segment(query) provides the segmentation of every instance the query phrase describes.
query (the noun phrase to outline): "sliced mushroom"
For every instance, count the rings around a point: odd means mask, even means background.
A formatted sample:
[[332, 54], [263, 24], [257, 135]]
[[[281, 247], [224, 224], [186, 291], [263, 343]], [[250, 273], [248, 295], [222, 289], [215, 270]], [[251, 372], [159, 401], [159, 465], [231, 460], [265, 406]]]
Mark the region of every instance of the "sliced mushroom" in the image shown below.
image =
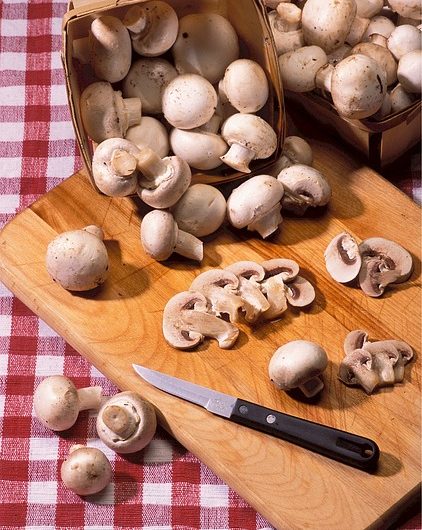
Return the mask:
[[342, 232], [333, 238], [328, 245], [324, 253], [326, 268], [331, 277], [339, 283], [347, 283], [353, 280], [358, 276], [361, 266], [362, 260], [359, 251], [359, 246], [355, 239], [348, 232]]
[[309, 281], [304, 278], [300, 276], [296, 276], [294, 279], [285, 285], [286, 297], [288, 302], [293, 306], [300, 307], [304, 307], [308, 305], [314, 301], [315, 297], [315, 291], [313, 285]]
[[368, 341], [368, 335], [366, 331], [360, 330], [353, 330], [348, 333], [344, 341], [343, 348], [346, 355], [351, 354], [354, 350], [363, 348]]
[[394, 345], [391, 341], [375, 341], [365, 343], [363, 349], [371, 354], [372, 358], [372, 364], [373, 370], [377, 373], [379, 380], [378, 385], [381, 386], [393, 385], [395, 382], [395, 367], [400, 357], [399, 353]]
[[261, 264], [265, 271], [265, 279], [278, 275], [286, 282], [290, 282], [296, 278], [299, 272], [299, 265], [294, 260], [283, 258], [274, 258], [267, 260], [263, 261]]
[[330, 201], [331, 195], [331, 187], [324, 175], [315, 168], [301, 164], [297, 164], [281, 170], [277, 176], [277, 180], [283, 184], [284, 192], [282, 203], [283, 209], [289, 210], [301, 215], [310, 207], [325, 206]]
[[228, 270], [214, 268], [199, 274], [193, 281], [189, 290], [202, 292], [207, 298], [211, 304], [210, 312], [218, 316], [224, 315], [228, 315], [230, 322], [237, 322], [239, 315], [239, 311], [243, 309], [244, 303], [242, 299], [237, 293], [239, 285], [239, 278], [232, 272]]
[[404, 378], [404, 368], [407, 363], [413, 358], [414, 354], [413, 349], [404, 341], [390, 339], [392, 340], [389, 340], [399, 353], [399, 358], [397, 362], [394, 367], [395, 382], [402, 382]]
[[358, 385], [362, 387], [367, 394], [371, 394], [380, 382], [378, 373], [374, 370], [372, 356], [370, 352], [364, 349], [355, 349], [344, 357], [339, 367], [338, 378], [347, 385]]
[[224, 349], [229, 348], [234, 344], [240, 331], [233, 325], [208, 312], [209, 308], [207, 299], [201, 292], [189, 291], [184, 291], [173, 296], [167, 303], [164, 309], [163, 318], [163, 332], [165, 340], [172, 346], [179, 349], [192, 349], [202, 342], [205, 336], [213, 338], [217, 340], [220, 347]]
[[245, 320], [251, 323], [257, 322], [262, 314], [269, 309], [270, 304], [261, 290], [259, 282], [263, 280], [265, 275], [265, 271], [263, 267], [257, 263], [252, 261], [238, 261], [224, 268], [234, 273], [239, 279], [238, 293], [244, 302]]
[[413, 267], [413, 262], [411, 254], [400, 245], [388, 239], [377, 237], [365, 239], [359, 246], [359, 250], [362, 257], [362, 266], [359, 275], [359, 283], [363, 291], [368, 295], [373, 297], [377, 297], [382, 295], [387, 285], [391, 283], [398, 283], [406, 281], [412, 273]]
[[276, 258], [262, 262], [261, 264], [265, 271], [265, 275], [264, 279], [261, 283], [261, 288], [267, 298], [270, 305], [269, 309], [263, 313], [263, 318], [267, 320], [277, 320], [287, 309], [287, 293], [286, 288], [287, 282], [294, 281], [298, 274], [299, 270], [299, 266], [295, 261], [287, 259]]

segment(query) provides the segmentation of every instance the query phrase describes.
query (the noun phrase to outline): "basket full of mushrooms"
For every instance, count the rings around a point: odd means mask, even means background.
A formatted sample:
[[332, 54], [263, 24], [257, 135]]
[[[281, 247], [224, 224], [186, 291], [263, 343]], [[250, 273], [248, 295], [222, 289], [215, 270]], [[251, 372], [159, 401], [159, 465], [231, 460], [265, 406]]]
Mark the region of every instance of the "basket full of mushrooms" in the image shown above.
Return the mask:
[[395, 160], [420, 140], [421, 120], [422, 35], [421, 31], [422, 7], [420, 0], [286, 0], [265, 0], [267, 13], [277, 52], [281, 76], [287, 103], [294, 101], [307, 111], [317, 122], [326, 125], [365, 154], [372, 165], [381, 167]]
[[[187, 1], [183, 0], [135, 0], [89, 2], [81, 0], [72, 0], [63, 20], [63, 45], [62, 54], [69, 105], [80, 151], [94, 187], [103, 193], [123, 196], [133, 194], [135, 189], [131, 174], [143, 174], [146, 190], [155, 185], [153, 178], [164, 178], [170, 163], [177, 162], [179, 171], [191, 171], [192, 181], [214, 184], [238, 178], [248, 173], [264, 172], [279, 157], [284, 135], [284, 119], [283, 98], [278, 63], [264, 4], [254, 0]], [[120, 188], [111, 193], [103, 171], [106, 166], [115, 172]]]

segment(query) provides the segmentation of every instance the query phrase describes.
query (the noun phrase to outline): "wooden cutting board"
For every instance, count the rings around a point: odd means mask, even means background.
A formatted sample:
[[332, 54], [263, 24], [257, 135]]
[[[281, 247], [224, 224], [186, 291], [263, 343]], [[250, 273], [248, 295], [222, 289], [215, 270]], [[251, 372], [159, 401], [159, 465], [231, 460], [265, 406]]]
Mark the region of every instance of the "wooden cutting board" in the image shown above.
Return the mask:
[[[143, 207], [134, 198], [110, 199], [94, 192], [83, 171], [74, 175], [15, 217], [1, 232], [0, 280], [57, 332], [122, 390], [138, 390], [156, 406], [162, 425], [279, 529], [371, 529], [391, 520], [418, 491], [420, 483], [420, 241], [420, 210], [411, 200], [376, 173], [359, 164], [334, 147], [314, 140], [315, 166], [326, 174], [334, 191], [328, 210], [319, 215], [300, 219], [287, 217], [278, 233], [265, 242], [253, 234], [224, 227], [205, 242], [205, 257], [201, 266], [176, 257], [165, 263], [156, 263], [142, 252], [138, 234]], [[185, 290], [200, 271], [245, 259], [259, 261], [280, 256], [297, 260], [302, 274], [316, 286], [316, 300], [308, 310], [289, 309], [279, 322], [252, 326], [242, 324], [239, 339], [231, 350], [222, 350], [213, 342], [207, 341], [194, 352], [175, 351], [164, 342], [161, 331], [162, 311], [167, 300], [178, 291]], [[130, 366], [135, 362], [292, 414], [372, 438], [380, 445], [381, 455], [378, 471], [369, 474], [284, 442], [216, 417], [198, 407], [158, 391], [136, 377]], [[398, 241], [414, 255], [415, 269], [409, 282], [389, 289], [381, 299], [367, 298], [360, 290], [334, 283], [325, 271], [323, 252], [330, 239], [345, 229], [359, 239], [378, 235]], [[51, 281], [43, 263], [48, 243], [57, 233], [94, 223], [104, 227], [110, 259], [110, 276], [103, 288], [89, 294], [70, 294]], [[396, 338], [409, 342], [416, 352], [416, 359], [407, 366], [404, 383], [368, 396], [361, 390], [344, 386], [336, 377], [344, 338], [350, 329], [365, 329], [373, 340]], [[318, 342], [326, 349], [330, 362], [324, 376], [325, 388], [320, 398], [309, 403], [275, 389], [267, 376], [267, 365], [274, 350], [284, 342], [301, 338]]]

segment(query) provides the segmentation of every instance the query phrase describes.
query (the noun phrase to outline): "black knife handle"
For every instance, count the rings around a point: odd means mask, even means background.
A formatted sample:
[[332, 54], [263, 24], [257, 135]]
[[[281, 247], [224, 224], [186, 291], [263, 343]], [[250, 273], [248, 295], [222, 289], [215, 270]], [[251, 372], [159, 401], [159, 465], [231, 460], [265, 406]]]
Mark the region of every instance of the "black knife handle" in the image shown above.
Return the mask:
[[379, 448], [375, 442], [367, 438], [283, 413], [237, 398], [230, 420], [251, 428], [285, 440], [346, 464], [365, 470], [373, 470], [379, 459]]

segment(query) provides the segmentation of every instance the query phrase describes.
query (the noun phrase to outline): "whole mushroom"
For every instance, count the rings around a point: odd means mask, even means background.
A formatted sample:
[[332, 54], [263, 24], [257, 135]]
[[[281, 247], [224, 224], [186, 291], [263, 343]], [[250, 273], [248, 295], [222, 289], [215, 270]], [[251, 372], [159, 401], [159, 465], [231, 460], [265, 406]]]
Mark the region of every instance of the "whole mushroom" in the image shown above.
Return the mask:
[[301, 164], [309, 166], [312, 166], [313, 160], [313, 155], [312, 148], [306, 140], [298, 136], [292, 136], [294, 135], [285, 137], [283, 145], [282, 154], [278, 162], [278, 168], [281, 170], [296, 164]]
[[46, 255], [46, 265], [47, 271], [51, 278], [65, 289], [72, 291], [85, 291], [93, 289], [104, 283], [108, 275], [109, 263], [107, 250], [103, 240], [103, 231], [97, 227], [89, 226], [83, 229], [66, 231], [56, 236], [48, 245]]
[[407, 53], [400, 58], [398, 65], [397, 75], [399, 82], [404, 89], [408, 92], [417, 94], [421, 94], [422, 90], [422, 49], [418, 49]]
[[299, 388], [306, 397], [311, 398], [320, 392], [323, 388], [324, 384], [320, 376], [326, 368], [328, 364], [328, 358], [324, 349], [319, 345], [313, 342], [304, 340], [295, 340], [285, 344], [277, 349], [271, 358], [268, 369], [270, 378], [277, 388], [284, 390], [290, 390]]
[[78, 445], [71, 446], [69, 455], [62, 463], [60, 472], [62, 480], [66, 487], [78, 495], [82, 496], [95, 494], [101, 491], [111, 482], [112, 476], [112, 468], [110, 463], [105, 454], [97, 448]]
[[168, 157], [170, 148], [169, 140], [169, 136], [165, 126], [156, 118], [148, 116], [143, 116], [138, 124], [131, 127], [126, 131], [125, 139], [130, 141], [140, 149], [147, 147], [153, 149], [160, 158]]
[[75, 423], [79, 415], [80, 411], [91, 409], [98, 410], [101, 404], [102, 392], [102, 388], [98, 386], [77, 389], [72, 380], [62, 375], [55, 375], [44, 378], [37, 387], [34, 394], [34, 407], [35, 413], [40, 422], [46, 427], [55, 431], [63, 431], [72, 427]]
[[105, 402], [98, 412], [96, 427], [98, 435], [104, 444], [116, 452], [122, 454], [133, 453], [141, 450], [149, 444], [155, 433], [157, 426], [157, 422], [155, 410], [152, 405], [141, 397], [138, 393], [131, 391], [125, 391], [114, 395]]
[[422, 6], [419, 0], [388, 0], [388, 4], [392, 10], [399, 14], [400, 16], [410, 18], [410, 19], [421, 20], [422, 18]]
[[278, 59], [281, 78], [284, 88], [298, 93], [313, 91], [316, 87], [316, 77], [317, 73], [322, 67], [328, 63], [327, 55], [321, 47], [314, 45], [309, 46], [304, 46], [280, 55]]

